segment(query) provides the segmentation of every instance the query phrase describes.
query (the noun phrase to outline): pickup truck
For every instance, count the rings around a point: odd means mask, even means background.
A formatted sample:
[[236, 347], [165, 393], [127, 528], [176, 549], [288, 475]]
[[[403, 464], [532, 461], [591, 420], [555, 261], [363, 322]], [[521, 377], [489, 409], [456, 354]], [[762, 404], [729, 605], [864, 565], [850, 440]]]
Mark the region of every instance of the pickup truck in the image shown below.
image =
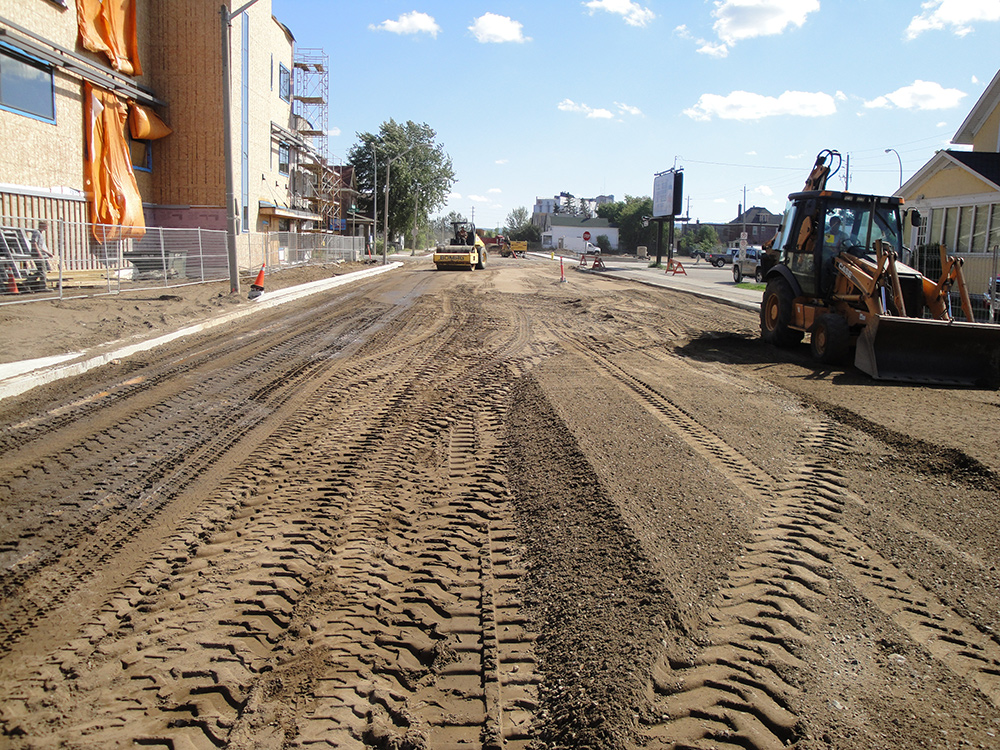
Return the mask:
[[761, 266], [761, 249], [757, 247], [747, 246], [744, 251], [737, 247], [734, 251], [733, 262], [733, 277], [735, 283], [739, 283], [746, 278], [753, 278], [757, 283], [761, 283], [763, 279], [763, 270]]
[[723, 267], [728, 263], [732, 263], [734, 250], [731, 248], [719, 248], [716, 252], [706, 253], [703, 256], [709, 263], [719, 268]]

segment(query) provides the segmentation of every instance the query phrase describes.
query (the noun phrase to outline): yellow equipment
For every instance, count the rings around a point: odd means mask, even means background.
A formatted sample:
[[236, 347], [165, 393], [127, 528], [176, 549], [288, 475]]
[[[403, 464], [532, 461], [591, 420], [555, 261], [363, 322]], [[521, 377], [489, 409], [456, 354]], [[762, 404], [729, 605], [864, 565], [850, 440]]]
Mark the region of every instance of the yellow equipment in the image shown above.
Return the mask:
[[452, 222], [454, 235], [448, 244], [437, 245], [432, 259], [438, 270], [472, 270], [485, 268], [488, 256], [485, 244], [472, 223], [463, 221]]
[[[962, 259], [949, 256], [941, 245], [942, 275], [936, 282], [898, 260], [902, 254], [902, 198], [826, 190], [826, 180], [840, 168], [840, 154], [826, 149], [819, 154], [802, 192], [791, 194], [777, 235], [764, 245], [765, 290], [760, 313], [762, 339], [780, 347], [797, 345], [808, 331], [813, 356], [829, 364], [840, 360], [855, 346], [855, 366], [878, 380], [1000, 387], [1000, 325], [975, 322], [962, 271]], [[949, 295], [954, 287], [958, 293], [965, 321], [953, 320]], [[911, 224], [919, 226], [920, 214], [910, 211]]]

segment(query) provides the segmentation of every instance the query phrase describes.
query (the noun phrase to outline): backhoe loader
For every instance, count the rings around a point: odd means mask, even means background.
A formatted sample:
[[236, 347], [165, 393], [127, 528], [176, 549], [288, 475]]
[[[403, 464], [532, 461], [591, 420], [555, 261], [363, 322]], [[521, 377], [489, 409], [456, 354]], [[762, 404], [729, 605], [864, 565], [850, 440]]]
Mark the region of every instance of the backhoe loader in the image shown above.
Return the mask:
[[[819, 154], [802, 191], [791, 194], [777, 235], [764, 244], [763, 268], [766, 285], [760, 312], [762, 340], [780, 347], [794, 347], [809, 332], [812, 356], [825, 363], [839, 362], [855, 347], [855, 366], [875, 379], [919, 383], [995, 387], [1000, 386], [1000, 325], [975, 322], [962, 271], [962, 259], [947, 255], [944, 245], [940, 247], [943, 272], [936, 282], [901, 262], [903, 202], [899, 197], [858, 194], [825, 189], [827, 181], [840, 167], [840, 153], [826, 149]], [[951, 291], [957, 291], [964, 322], [953, 317]], [[919, 227], [920, 215], [911, 210], [910, 223]]]

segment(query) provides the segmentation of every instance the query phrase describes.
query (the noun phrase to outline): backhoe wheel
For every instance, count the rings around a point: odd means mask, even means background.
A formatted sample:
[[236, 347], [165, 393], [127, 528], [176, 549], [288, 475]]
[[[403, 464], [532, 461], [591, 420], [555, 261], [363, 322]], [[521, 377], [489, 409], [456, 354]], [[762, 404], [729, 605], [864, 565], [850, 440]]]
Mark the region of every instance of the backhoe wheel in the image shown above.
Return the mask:
[[761, 322], [761, 336], [764, 341], [779, 347], [788, 348], [793, 346], [801, 341], [804, 332], [790, 328], [793, 316], [793, 292], [788, 282], [780, 276], [769, 280], [762, 299], [760, 316]]
[[850, 334], [849, 325], [846, 319], [840, 315], [828, 313], [820, 316], [816, 321], [811, 332], [811, 350], [814, 358], [824, 363], [833, 364], [844, 360], [849, 350], [850, 342]]
[[734, 283], [740, 283], [742, 280], [742, 273], [740, 268], [738, 265], [734, 265], [733, 269], [733, 273]]

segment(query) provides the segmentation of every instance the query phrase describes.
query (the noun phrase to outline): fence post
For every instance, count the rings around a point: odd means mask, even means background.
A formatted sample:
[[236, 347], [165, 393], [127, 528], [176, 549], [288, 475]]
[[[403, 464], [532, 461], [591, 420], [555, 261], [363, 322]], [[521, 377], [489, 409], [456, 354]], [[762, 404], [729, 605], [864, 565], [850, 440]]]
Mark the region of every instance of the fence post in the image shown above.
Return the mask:
[[169, 287], [168, 278], [168, 273], [166, 253], [164, 242], [163, 228], [161, 225], [158, 229], [161, 257], [161, 264], [163, 275], [163, 283], [164, 287]]
[[63, 219], [59, 219], [57, 236], [59, 240], [56, 255], [58, 266], [58, 298], [63, 300], [63, 267], [64, 263], [63, 250], [68, 245], [66, 234], [66, 221]]
[[199, 249], [200, 278], [200, 281], [205, 282], [204, 261], [204, 255], [202, 237], [204, 229], [198, 228], [197, 230], [197, 234]]

